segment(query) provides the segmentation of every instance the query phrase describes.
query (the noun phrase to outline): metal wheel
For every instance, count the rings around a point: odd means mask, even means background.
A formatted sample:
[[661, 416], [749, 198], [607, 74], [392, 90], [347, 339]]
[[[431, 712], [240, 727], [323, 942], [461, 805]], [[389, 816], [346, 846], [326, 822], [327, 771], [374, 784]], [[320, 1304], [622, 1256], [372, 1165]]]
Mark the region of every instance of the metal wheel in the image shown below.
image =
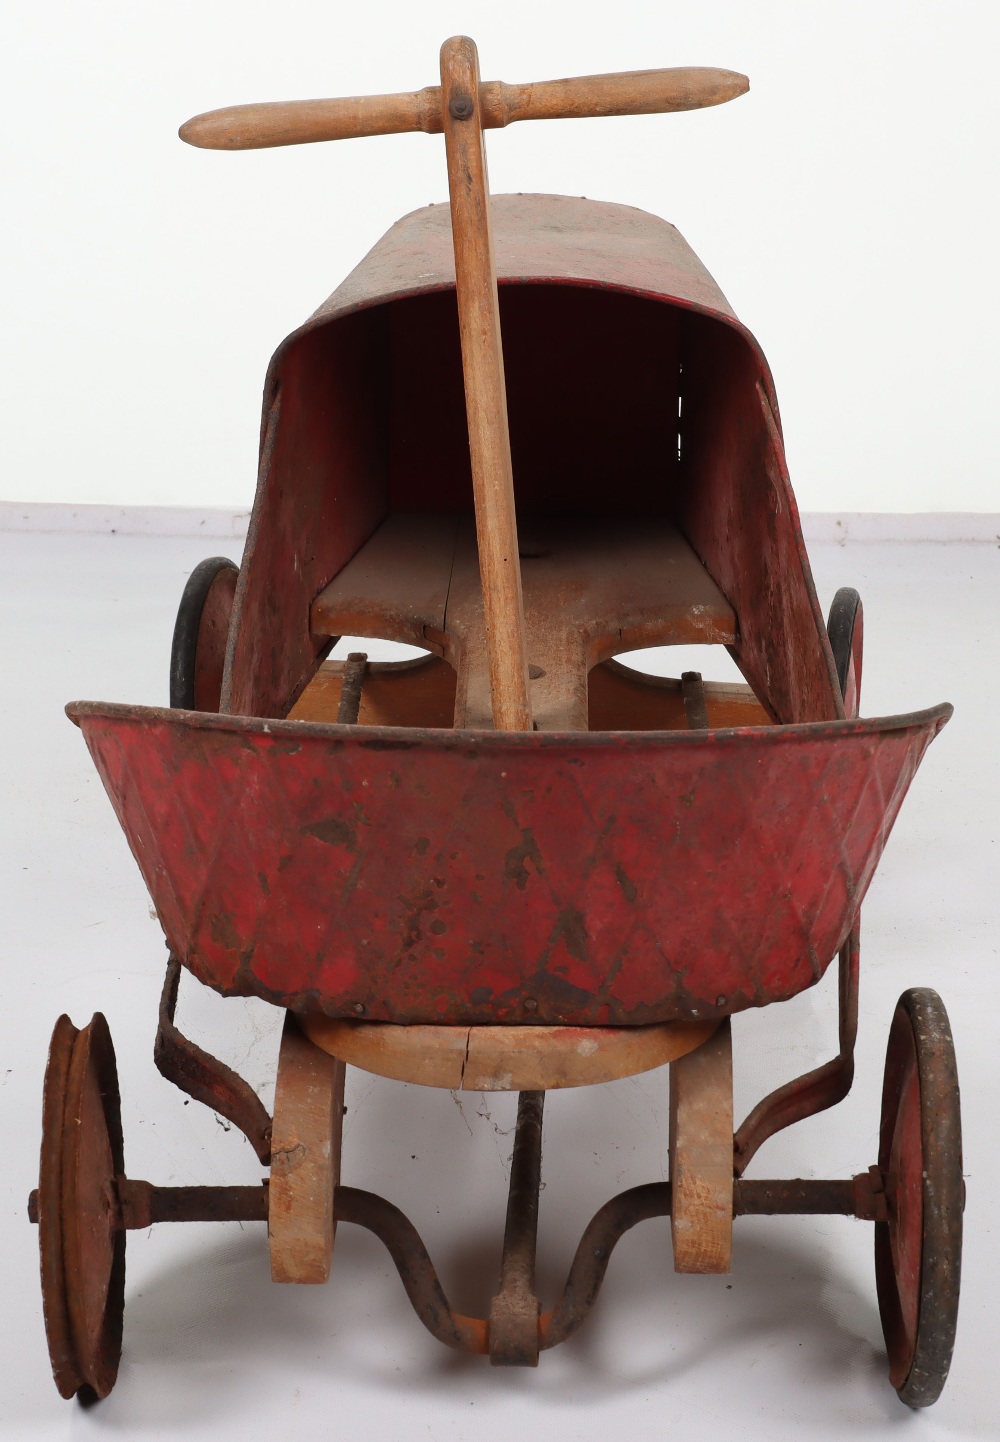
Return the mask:
[[884, 1180], [888, 1218], [875, 1226], [875, 1258], [879, 1305], [890, 1364], [890, 1379], [902, 1401], [915, 1408], [935, 1402], [946, 1381], [952, 1356], [959, 1299], [963, 1198], [959, 1092], [953, 1042], [946, 1012], [937, 992], [923, 988], [905, 992], [897, 1005], [890, 1030], [884, 1081], [878, 1167]]
[[854, 588], [844, 587], [836, 593], [828, 615], [827, 629], [836, 667], [837, 675], [844, 701], [846, 715], [850, 718], [859, 715], [862, 668], [863, 642], [863, 608], [859, 594]]
[[125, 1234], [119, 1224], [115, 1178], [124, 1172], [119, 1093], [114, 1052], [105, 1018], [99, 1013], [79, 1032], [65, 1015], [58, 1019], [51, 1041], [43, 1093], [43, 1130], [37, 1203], [44, 1318], [54, 1379], [61, 1396], [105, 1397], [115, 1384], [121, 1352], [125, 1270]]
[[170, 666], [170, 707], [218, 712], [229, 625], [239, 568], [231, 561], [222, 557], [213, 557], [199, 563], [188, 578], [179, 606], [173, 635]]

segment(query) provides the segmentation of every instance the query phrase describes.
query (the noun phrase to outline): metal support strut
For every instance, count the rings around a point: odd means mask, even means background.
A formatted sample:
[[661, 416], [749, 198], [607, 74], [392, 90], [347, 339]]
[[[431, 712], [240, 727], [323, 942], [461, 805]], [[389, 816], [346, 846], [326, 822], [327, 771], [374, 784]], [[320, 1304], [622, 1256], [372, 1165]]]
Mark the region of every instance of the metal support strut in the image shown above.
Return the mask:
[[337, 724], [350, 725], [357, 724], [359, 718], [363, 685], [367, 674], [368, 655], [364, 652], [353, 652], [348, 655], [344, 669], [341, 693], [338, 707]]
[[856, 925], [841, 949], [839, 956], [839, 1053], [834, 1059], [778, 1088], [758, 1103], [737, 1130], [734, 1137], [734, 1175], [740, 1177], [762, 1144], [780, 1130], [829, 1108], [841, 1101], [850, 1091], [854, 1075], [854, 1054], [858, 1025], [860, 927]]
[[181, 963], [177, 957], [170, 953], [160, 1003], [158, 1027], [154, 1047], [154, 1063], [164, 1077], [194, 1099], [206, 1105], [236, 1125], [248, 1139], [262, 1164], [269, 1165], [271, 1145], [271, 1118], [255, 1092], [244, 1079], [217, 1058], [204, 1050], [181, 1033], [174, 1020], [181, 974]]
[[537, 1366], [539, 1353], [539, 1304], [535, 1289], [535, 1268], [541, 1165], [542, 1126], [544, 1091], [532, 1091], [519, 1094], [518, 1108], [500, 1276], [500, 1290], [492, 1301], [489, 1319], [489, 1352], [492, 1365], [520, 1365]]

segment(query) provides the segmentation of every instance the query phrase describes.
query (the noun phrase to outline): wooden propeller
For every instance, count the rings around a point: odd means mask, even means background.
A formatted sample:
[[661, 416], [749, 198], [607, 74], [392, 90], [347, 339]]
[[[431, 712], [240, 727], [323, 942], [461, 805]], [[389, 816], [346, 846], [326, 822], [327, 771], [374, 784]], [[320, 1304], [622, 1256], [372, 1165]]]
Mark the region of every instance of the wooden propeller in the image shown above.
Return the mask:
[[[734, 99], [748, 90], [749, 80], [741, 74], [718, 68], [685, 67], [609, 74], [514, 85], [496, 81], [479, 83], [479, 105], [482, 128], [502, 128], [515, 121], [599, 117], [671, 112], [709, 107]], [[231, 150], [252, 149], [407, 132], [441, 133], [442, 129], [442, 87], [433, 86], [417, 91], [385, 95], [239, 105], [206, 112], [187, 121], [178, 131], [182, 140], [201, 148]]]
[[477, 48], [471, 39], [459, 35], [441, 46], [441, 85], [394, 95], [244, 105], [207, 112], [186, 122], [178, 132], [184, 141], [204, 149], [243, 150], [414, 131], [445, 134], [457, 292], [493, 725], [498, 730], [531, 730], [533, 723], [528, 690], [528, 664], [489, 195], [483, 131], [521, 120], [596, 117], [689, 110], [719, 104], [743, 94], [750, 84], [744, 75], [720, 69], [684, 68], [591, 76], [522, 85], [480, 81]]

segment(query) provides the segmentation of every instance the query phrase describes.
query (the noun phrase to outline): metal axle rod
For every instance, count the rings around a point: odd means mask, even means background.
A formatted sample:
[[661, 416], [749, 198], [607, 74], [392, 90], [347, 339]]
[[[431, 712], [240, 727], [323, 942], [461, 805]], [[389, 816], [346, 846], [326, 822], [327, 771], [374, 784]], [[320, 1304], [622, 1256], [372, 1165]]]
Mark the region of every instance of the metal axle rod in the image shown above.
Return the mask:
[[[499, 1290], [487, 1320], [454, 1313], [421, 1238], [405, 1214], [386, 1199], [362, 1190], [338, 1185], [335, 1192], [336, 1220], [363, 1226], [379, 1237], [389, 1252], [420, 1322], [439, 1340], [456, 1349], [488, 1356], [499, 1365], [537, 1365], [538, 1353], [566, 1340], [587, 1318], [599, 1292], [612, 1253], [621, 1236], [640, 1221], [671, 1214], [670, 1182], [641, 1185], [613, 1197], [596, 1213], [582, 1235], [559, 1303], [541, 1316], [534, 1290], [543, 1092], [529, 1092], [520, 1096]], [[267, 1221], [269, 1184], [221, 1187], [162, 1187], [118, 1176], [108, 1197], [116, 1225], [124, 1230], [144, 1229], [156, 1222], [205, 1221]], [[842, 1215], [883, 1222], [886, 1216], [883, 1179], [877, 1166], [849, 1180], [734, 1180], [733, 1215]], [[28, 1219], [38, 1223], [38, 1192], [29, 1196]]]

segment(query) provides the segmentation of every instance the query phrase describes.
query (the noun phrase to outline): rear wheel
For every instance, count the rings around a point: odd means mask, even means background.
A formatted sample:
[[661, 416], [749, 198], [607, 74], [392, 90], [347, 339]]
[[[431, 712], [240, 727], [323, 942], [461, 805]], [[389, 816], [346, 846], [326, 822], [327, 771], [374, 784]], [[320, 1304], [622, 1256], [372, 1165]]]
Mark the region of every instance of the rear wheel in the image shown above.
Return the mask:
[[218, 712], [220, 703], [222, 678], [229, 627], [239, 569], [232, 561], [222, 557], [213, 557], [201, 562], [192, 572], [183, 591], [174, 628], [170, 665], [170, 707]]
[[863, 609], [859, 593], [852, 588], [844, 587], [836, 592], [826, 624], [846, 713], [849, 718], [859, 715], [863, 648]]
[[875, 1258], [879, 1305], [889, 1359], [890, 1379], [902, 1401], [915, 1408], [936, 1401], [947, 1378], [953, 1350], [959, 1296], [964, 1195], [958, 1079], [951, 1031], [944, 1005], [935, 991], [923, 988], [906, 991], [897, 1005], [890, 1031], [884, 1079], [879, 1158], [887, 1205], [887, 1220], [875, 1226]]

